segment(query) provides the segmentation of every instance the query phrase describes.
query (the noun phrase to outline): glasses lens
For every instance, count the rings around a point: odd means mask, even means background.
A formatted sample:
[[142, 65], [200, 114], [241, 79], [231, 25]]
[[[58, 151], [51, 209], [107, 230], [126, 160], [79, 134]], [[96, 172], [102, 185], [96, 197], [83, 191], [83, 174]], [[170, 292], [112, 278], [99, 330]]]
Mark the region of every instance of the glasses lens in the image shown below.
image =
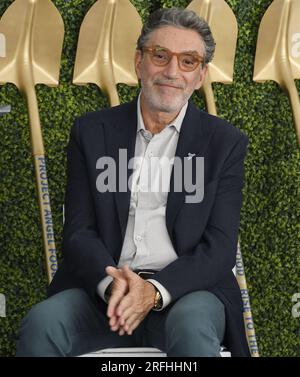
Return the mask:
[[187, 71], [191, 71], [195, 70], [199, 63], [199, 59], [198, 59], [194, 56], [190, 54], [183, 54], [179, 55], [179, 62], [181, 69]]
[[170, 60], [170, 55], [167, 50], [160, 48], [155, 48], [151, 51], [151, 55], [153, 63], [160, 66], [163, 66], [168, 64]]
[[166, 66], [171, 60], [173, 55], [177, 55], [180, 69], [184, 71], [192, 71], [196, 69], [201, 62], [201, 58], [190, 53], [183, 53], [177, 54], [172, 52], [165, 48], [159, 47], [154, 47], [152, 48], [145, 48], [144, 52], [145, 51], [149, 53], [151, 58], [152, 63], [158, 66]]

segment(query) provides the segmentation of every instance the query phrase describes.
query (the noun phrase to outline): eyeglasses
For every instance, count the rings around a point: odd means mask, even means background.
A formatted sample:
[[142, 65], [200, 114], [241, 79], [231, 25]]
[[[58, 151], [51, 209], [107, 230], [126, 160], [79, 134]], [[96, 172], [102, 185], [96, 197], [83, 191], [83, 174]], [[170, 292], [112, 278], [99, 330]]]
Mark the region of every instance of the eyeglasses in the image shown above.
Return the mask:
[[164, 47], [156, 46], [151, 47], [143, 47], [141, 52], [145, 52], [149, 53], [152, 63], [157, 66], [167, 66], [171, 60], [173, 56], [177, 57], [179, 67], [182, 71], [189, 72], [194, 71], [198, 67], [200, 63], [203, 63], [203, 58], [196, 52], [189, 52], [175, 53]]

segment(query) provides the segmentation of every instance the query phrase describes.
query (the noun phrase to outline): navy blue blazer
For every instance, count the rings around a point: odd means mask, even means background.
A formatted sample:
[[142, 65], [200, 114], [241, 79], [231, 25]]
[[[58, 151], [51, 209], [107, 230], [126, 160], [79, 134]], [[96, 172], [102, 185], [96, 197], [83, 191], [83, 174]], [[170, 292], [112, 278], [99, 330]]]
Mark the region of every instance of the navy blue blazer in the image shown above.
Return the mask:
[[[232, 270], [235, 265], [244, 175], [243, 168], [248, 142], [247, 136], [227, 122], [197, 109], [190, 100], [182, 126], [175, 155], [183, 159], [191, 153], [204, 158], [204, 199], [197, 203], [185, 203], [185, 196], [193, 193], [185, 191], [184, 185], [181, 193], [173, 189], [174, 171], [172, 171], [166, 209], [166, 225], [172, 244], [179, 258], [155, 274], [154, 278], [164, 286], [171, 294], [173, 303], [187, 293], [198, 290], [207, 290], [215, 294], [225, 305], [226, 313], [226, 330], [224, 345], [229, 348], [233, 356], [250, 356], [244, 329], [242, 300], [239, 287]], [[96, 288], [101, 279], [106, 276], [105, 266], [118, 264], [126, 229], [129, 210], [130, 192], [109, 192], [101, 193], [97, 190], [96, 181], [100, 172], [96, 168], [96, 161], [103, 156], [110, 156], [119, 164], [119, 149], [127, 149], [127, 161], [134, 156], [137, 127], [137, 100], [123, 105], [87, 114], [77, 119], [71, 131], [67, 155], [67, 183], [65, 199], [65, 220], [62, 245], [63, 261], [47, 291], [49, 296], [66, 289], [78, 287], [84, 289], [98, 305], [106, 305], [97, 295]], [[128, 178], [132, 173], [132, 169], [128, 169]]]

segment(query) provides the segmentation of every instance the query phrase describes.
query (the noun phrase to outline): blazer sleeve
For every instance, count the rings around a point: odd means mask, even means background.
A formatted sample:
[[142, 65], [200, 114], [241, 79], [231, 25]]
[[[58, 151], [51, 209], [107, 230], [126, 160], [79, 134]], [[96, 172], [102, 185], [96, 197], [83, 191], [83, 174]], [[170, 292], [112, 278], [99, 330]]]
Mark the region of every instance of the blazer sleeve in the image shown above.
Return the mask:
[[159, 272], [155, 274], [153, 278], [160, 282], [170, 293], [173, 301], [190, 292], [198, 290], [205, 290], [213, 288], [224, 278], [230, 274], [236, 262], [236, 255], [241, 205], [242, 207], [242, 191], [244, 179], [244, 161], [247, 150], [248, 140], [247, 136], [243, 134], [235, 144], [224, 163], [220, 175], [214, 201], [206, 226], [199, 243], [192, 251], [182, 255]]
[[96, 294], [96, 289], [99, 282], [106, 276], [105, 267], [109, 265], [115, 266], [115, 262], [113, 258], [106, 248], [96, 229], [96, 217], [93, 199], [88, 174], [87, 163], [85, 159], [84, 151], [80, 142], [80, 118], [75, 121], [72, 128], [67, 149], [67, 181], [65, 197], [65, 220], [63, 232], [62, 252], [67, 269], [80, 284], [84, 288], [92, 295]]

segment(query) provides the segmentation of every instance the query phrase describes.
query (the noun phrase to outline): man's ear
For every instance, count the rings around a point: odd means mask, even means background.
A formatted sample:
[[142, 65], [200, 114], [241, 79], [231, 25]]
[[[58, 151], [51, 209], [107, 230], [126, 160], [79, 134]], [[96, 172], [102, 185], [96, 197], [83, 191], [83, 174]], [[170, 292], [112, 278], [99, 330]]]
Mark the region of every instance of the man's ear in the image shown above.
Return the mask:
[[205, 78], [208, 71], [208, 66], [207, 64], [201, 69], [200, 74], [199, 80], [195, 87], [195, 89], [199, 89], [203, 84]]
[[135, 70], [138, 80], [140, 80], [141, 76], [141, 68], [140, 68], [142, 57], [142, 52], [140, 50], [136, 50], [135, 55], [134, 61], [135, 65]]

